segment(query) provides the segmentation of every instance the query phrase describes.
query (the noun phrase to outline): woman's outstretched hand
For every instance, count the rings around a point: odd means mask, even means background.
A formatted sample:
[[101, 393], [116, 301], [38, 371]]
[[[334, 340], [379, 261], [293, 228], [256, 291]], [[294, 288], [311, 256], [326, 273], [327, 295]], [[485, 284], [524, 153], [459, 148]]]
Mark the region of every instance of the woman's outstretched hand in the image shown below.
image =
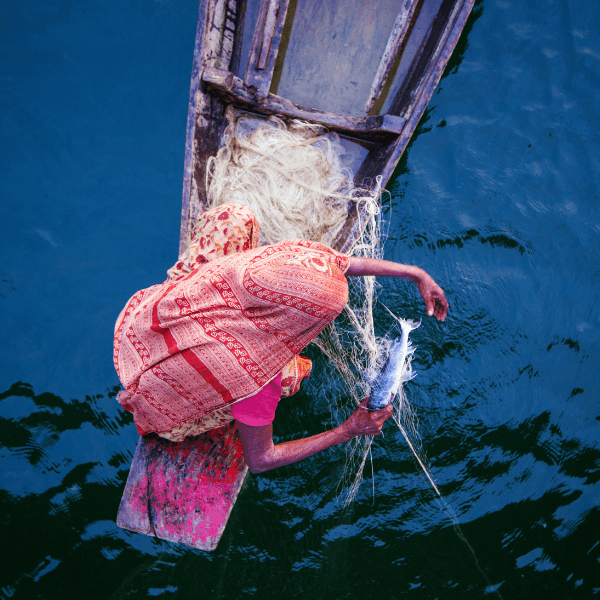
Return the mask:
[[444, 322], [449, 306], [442, 289], [427, 272], [418, 267], [384, 260], [361, 257], [350, 257], [349, 264], [346, 272], [346, 276], [376, 276], [397, 277], [409, 279], [416, 284], [425, 303], [428, 316], [434, 316], [439, 321]]
[[391, 416], [393, 407], [391, 403], [386, 407], [377, 411], [372, 411], [368, 409], [368, 398], [366, 398], [340, 427], [349, 439], [360, 436], [376, 436], [380, 435], [384, 422]]
[[438, 321], [442, 322], [445, 320], [449, 306], [444, 293], [441, 287], [437, 285], [433, 278], [423, 271], [422, 276], [415, 282], [425, 303], [428, 316], [435, 316]]

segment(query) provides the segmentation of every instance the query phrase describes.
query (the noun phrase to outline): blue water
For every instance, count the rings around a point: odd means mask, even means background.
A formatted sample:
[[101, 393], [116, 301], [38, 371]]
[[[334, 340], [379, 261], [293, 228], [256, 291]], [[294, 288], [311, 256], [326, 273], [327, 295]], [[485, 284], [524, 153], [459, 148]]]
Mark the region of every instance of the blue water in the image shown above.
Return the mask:
[[[391, 222], [386, 257], [426, 268], [446, 290], [452, 309], [444, 326], [428, 321], [413, 335], [419, 348], [412, 366], [420, 375], [409, 385], [432, 475], [473, 550], [481, 570], [413, 460], [400, 435], [391, 428], [374, 445], [374, 483], [369, 472], [351, 509], [342, 510], [336, 488], [347, 457], [339, 446], [295, 466], [247, 478], [218, 551], [209, 555], [121, 530], [113, 523], [137, 437], [131, 418], [116, 406], [117, 381], [111, 358], [112, 327], [118, 313], [133, 291], [161, 281], [177, 254], [189, 81], [197, 14], [197, 0], [6, 2], [0, 16], [0, 196], [2, 200], [0, 288], [2, 366], [0, 370], [0, 503], [5, 556], [0, 581], [1, 598], [108, 598], [161, 596], [183, 598], [482, 598], [496, 590], [505, 598], [589, 598], [600, 593], [600, 411], [598, 407], [600, 303], [600, 5], [582, 0], [547, 2], [479, 1], [438, 89], [391, 183]], [[310, 387], [278, 408], [276, 432], [279, 440], [315, 433], [332, 424], [328, 406], [319, 399], [330, 391], [325, 366], [317, 361]], [[402, 316], [420, 318], [424, 310], [409, 283], [384, 281], [380, 299]]]

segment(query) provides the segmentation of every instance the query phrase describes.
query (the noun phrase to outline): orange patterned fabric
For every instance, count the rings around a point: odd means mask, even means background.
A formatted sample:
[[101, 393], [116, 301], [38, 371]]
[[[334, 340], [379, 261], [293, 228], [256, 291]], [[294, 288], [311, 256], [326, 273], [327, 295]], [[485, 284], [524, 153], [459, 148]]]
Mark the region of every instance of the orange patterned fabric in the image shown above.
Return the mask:
[[305, 357], [298, 355], [283, 368], [282, 375], [282, 397], [288, 397], [298, 392], [302, 381], [310, 376], [312, 368], [312, 361]]
[[[229, 249], [219, 241], [221, 256], [193, 268], [193, 255], [179, 261], [165, 283], [140, 291], [131, 298], [119, 316], [115, 327], [114, 356], [115, 367], [126, 390], [118, 395], [119, 402], [133, 414], [139, 433], [169, 432], [195, 420], [227, 415], [229, 405], [256, 393], [292, 361], [288, 377], [295, 378], [287, 387], [295, 392], [300, 381], [296, 376], [308, 366], [296, 357], [340, 312], [347, 301], [348, 289], [344, 274], [349, 258], [322, 244], [303, 240], [290, 240], [267, 246], [225, 254]], [[203, 229], [231, 207], [235, 217], [243, 219], [244, 206], [227, 205], [213, 210]], [[251, 229], [245, 228], [248, 246], [254, 244], [259, 230], [253, 221]], [[227, 234], [222, 227], [216, 238]]]
[[229, 203], [202, 213], [199, 218], [192, 232], [190, 245], [188, 250], [180, 256], [178, 262], [167, 272], [169, 279], [177, 279], [182, 276], [190, 273], [201, 265], [230, 254], [246, 251], [257, 247], [259, 232], [259, 226], [253, 214], [249, 208], [233, 203]]

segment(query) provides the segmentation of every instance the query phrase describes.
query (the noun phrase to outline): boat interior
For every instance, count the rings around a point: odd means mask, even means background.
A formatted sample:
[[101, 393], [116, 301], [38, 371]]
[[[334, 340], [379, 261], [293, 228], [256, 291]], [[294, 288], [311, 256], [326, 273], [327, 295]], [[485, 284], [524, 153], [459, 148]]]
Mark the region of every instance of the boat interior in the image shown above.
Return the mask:
[[[181, 239], [181, 248], [185, 247], [189, 225], [199, 211], [204, 210], [206, 162], [219, 148], [223, 132], [230, 120], [244, 114], [260, 120], [274, 115], [311, 121], [337, 133], [347, 152], [357, 185], [370, 185], [378, 175], [385, 186], [437, 86], [475, 0], [378, 0], [367, 3], [356, 0], [201, 0], [188, 123]], [[349, 227], [355, 217], [350, 214]]]

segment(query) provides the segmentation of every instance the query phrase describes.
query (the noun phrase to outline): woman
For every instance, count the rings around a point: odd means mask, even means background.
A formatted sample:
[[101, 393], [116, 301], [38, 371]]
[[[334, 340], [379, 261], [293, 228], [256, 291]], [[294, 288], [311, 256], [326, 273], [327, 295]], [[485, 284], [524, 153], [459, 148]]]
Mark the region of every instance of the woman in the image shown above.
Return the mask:
[[391, 415], [391, 405], [381, 411], [369, 412], [364, 401], [342, 425], [314, 436], [275, 445], [272, 438], [272, 423], [280, 396], [293, 394], [310, 370], [310, 361], [298, 355], [341, 311], [349, 298], [346, 277], [373, 275], [407, 278], [417, 285], [429, 314], [444, 322], [448, 307], [443, 291], [423, 269], [370, 258], [346, 256], [321, 243], [292, 239], [259, 247], [259, 226], [250, 208], [230, 202], [203, 213], [198, 220], [188, 250], [170, 271], [168, 281], [134, 294], [121, 313], [115, 326], [114, 363], [125, 389], [117, 398], [124, 408], [132, 412], [140, 434], [156, 433], [175, 442], [236, 420], [247, 464], [252, 472], [261, 472], [295, 462], [357, 436], [379, 435], [386, 419]]

